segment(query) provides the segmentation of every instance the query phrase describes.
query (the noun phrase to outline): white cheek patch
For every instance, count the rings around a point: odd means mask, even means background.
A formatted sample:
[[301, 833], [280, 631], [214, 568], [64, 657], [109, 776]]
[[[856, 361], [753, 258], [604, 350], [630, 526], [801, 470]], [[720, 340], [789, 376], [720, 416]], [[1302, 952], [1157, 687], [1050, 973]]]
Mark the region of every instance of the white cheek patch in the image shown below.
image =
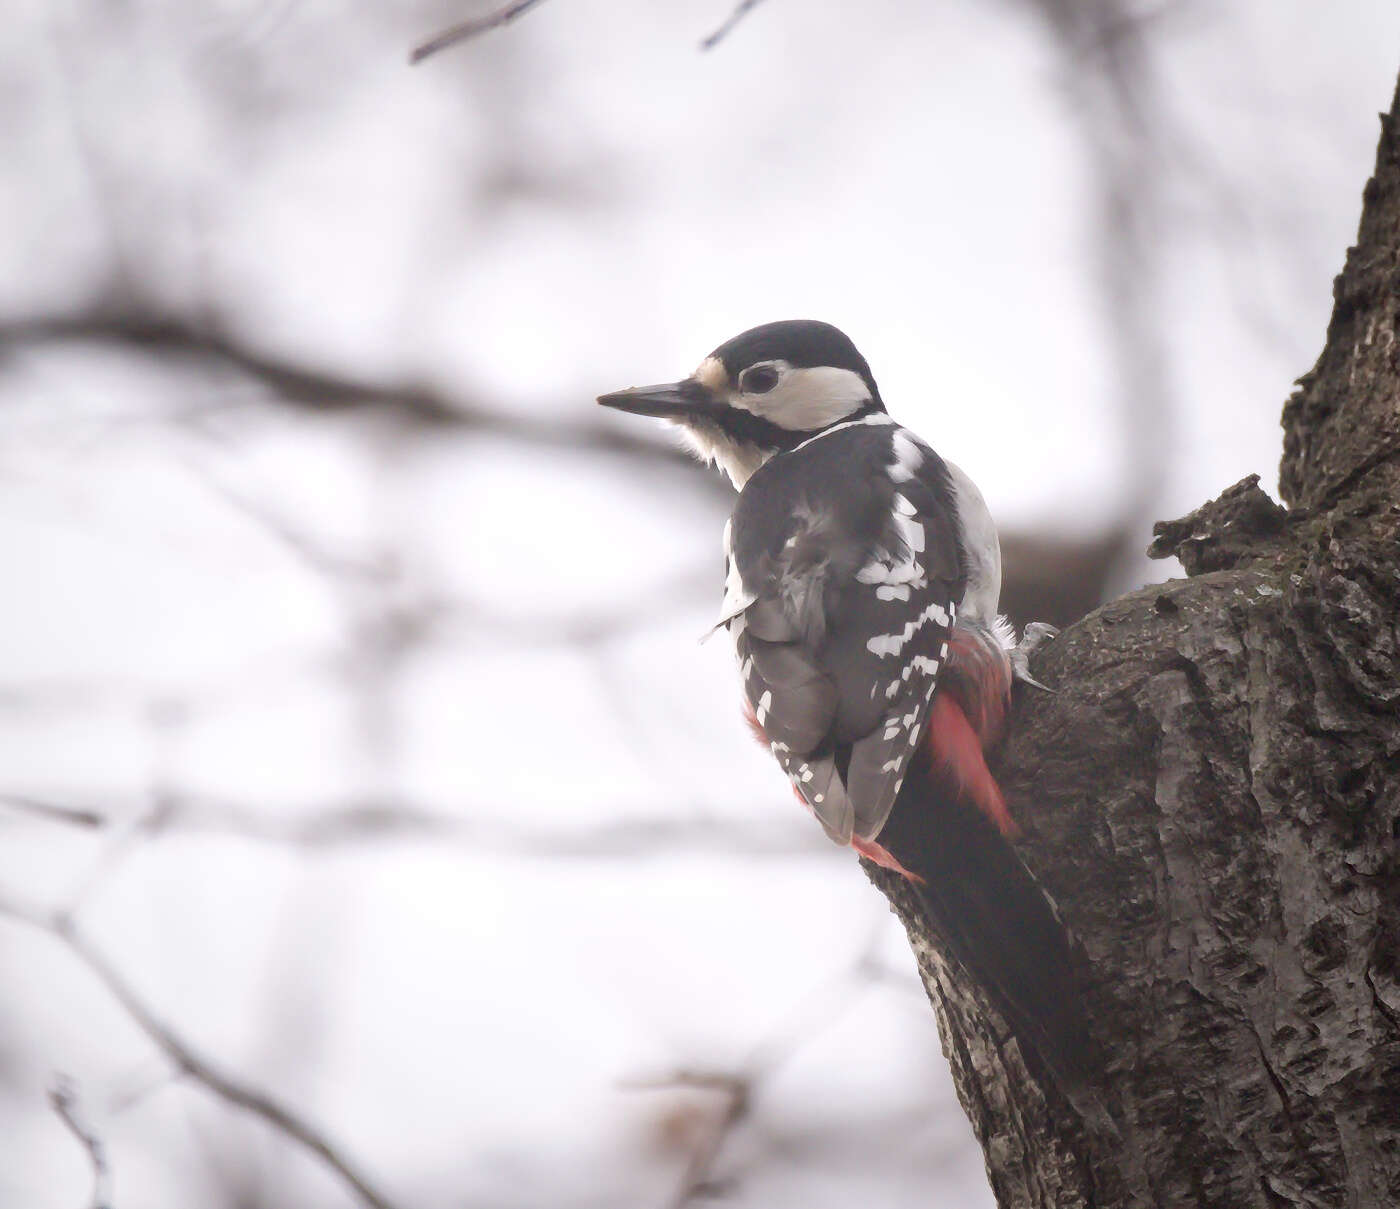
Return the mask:
[[772, 391], [758, 395], [733, 394], [730, 399], [732, 405], [756, 414], [783, 428], [794, 431], [810, 431], [825, 427], [853, 413], [870, 400], [872, 392], [860, 375], [850, 370], [834, 367], [810, 367], [787, 370]]

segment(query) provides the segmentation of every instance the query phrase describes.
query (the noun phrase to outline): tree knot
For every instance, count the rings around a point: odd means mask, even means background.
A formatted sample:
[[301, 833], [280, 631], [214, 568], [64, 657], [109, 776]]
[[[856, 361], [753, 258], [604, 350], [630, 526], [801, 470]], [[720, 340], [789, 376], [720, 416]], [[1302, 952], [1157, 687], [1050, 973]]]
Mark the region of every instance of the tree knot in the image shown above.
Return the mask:
[[1150, 558], [1178, 557], [1189, 576], [1232, 568], [1257, 558], [1286, 525], [1287, 511], [1259, 488], [1259, 474], [1252, 474], [1229, 488], [1218, 497], [1180, 519], [1158, 522], [1153, 526], [1154, 539], [1147, 551]]

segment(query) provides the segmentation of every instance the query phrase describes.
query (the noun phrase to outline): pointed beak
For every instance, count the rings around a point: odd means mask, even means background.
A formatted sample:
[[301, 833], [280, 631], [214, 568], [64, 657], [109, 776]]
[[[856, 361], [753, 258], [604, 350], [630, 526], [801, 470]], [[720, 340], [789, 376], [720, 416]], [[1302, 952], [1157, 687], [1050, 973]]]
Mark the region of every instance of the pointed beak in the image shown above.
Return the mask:
[[596, 399], [600, 405], [636, 415], [674, 419], [692, 411], [710, 397], [705, 388], [692, 377], [678, 382], [631, 388], [602, 395]]

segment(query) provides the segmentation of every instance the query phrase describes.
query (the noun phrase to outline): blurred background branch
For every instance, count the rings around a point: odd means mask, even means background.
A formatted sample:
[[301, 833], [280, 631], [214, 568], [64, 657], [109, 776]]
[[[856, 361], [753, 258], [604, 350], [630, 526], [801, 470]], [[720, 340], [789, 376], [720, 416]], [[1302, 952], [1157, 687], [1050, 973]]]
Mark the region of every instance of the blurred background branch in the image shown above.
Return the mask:
[[518, 18], [539, 4], [542, 0], [516, 0], [516, 2], [504, 5], [482, 17], [460, 23], [445, 30], [415, 47], [410, 56], [410, 63], [417, 63], [429, 56], [492, 29], [498, 28]]
[[[106, 957], [80, 933], [72, 916], [66, 912], [49, 918], [37, 911], [0, 899], [0, 914], [43, 931], [57, 940], [96, 978], [179, 1073], [235, 1107], [255, 1115], [296, 1144], [308, 1150], [346, 1182], [361, 1201], [372, 1209], [392, 1209], [392, 1204], [375, 1190], [361, 1173], [314, 1127], [285, 1105], [222, 1070], [192, 1048], [179, 1034], [162, 1022]], [[86, 1147], [94, 1169], [96, 1182], [95, 1203], [100, 1206], [105, 1199], [107, 1171], [103, 1148], [89, 1128], [77, 1122], [75, 1101], [71, 1091], [60, 1088], [50, 1093], [50, 1102], [64, 1122]]]
[[719, 27], [701, 41], [700, 48], [705, 51], [711, 50], [730, 34], [739, 23], [751, 12], [758, 7], [762, 0], [739, 0], [731, 13]]
[[676, 463], [687, 461], [680, 450], [655, 441], [647, 441], [586, 412], [576, 420], [532, 419], [501, 411], [466, 398], [406, 385], [369, 383], [289, 363], [215, 335], [190, 330], [177, 323], [143, 319], [136, 315], [97, 315], [66, 320], [38, 320], [0, 325], [0, 364], [26, 351], [93, 343], [131, 349], [143, 357], [186, 363], [205, 380], [209, 399], [178, 418], [194, 422], [213, 408], [237, 408], [247, 402], [247, 388], [256, 386], [268, 402], [283, 407], [330, 414], [359, 411], [378, 412], [429, 440], [445, 431], [473, 431], [542, 446], [615, 452]]
[[70, 1080], [59, 1076], [49, 1091], [48, 1099], [53, 1110], [85, 1152], [93, 1172], [93, 1187], [90, 1209], [111, 1209], [110, 1174], [102, 1141], [94, 1129], [83, 1117], [76, 1089]]

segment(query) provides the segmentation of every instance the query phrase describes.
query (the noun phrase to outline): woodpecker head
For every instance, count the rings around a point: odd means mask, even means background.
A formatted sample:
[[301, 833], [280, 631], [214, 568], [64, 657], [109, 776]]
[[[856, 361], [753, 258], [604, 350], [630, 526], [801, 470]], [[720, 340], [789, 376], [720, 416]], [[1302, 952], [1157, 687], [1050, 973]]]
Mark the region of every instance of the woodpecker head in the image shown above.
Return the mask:
[[703, 361], [693, 375], [678, 382], [627, 389], [598, 397], [599, 404], [631, 413], [662, 418], [679, 425], [698, 457], [721, 466], [739, 489], [762, 463], [833, 425], [885, 410], [869, 366], [847, 336], [830, 324], [807, 320], [788, 320], [753, 328], [719, 346]]

